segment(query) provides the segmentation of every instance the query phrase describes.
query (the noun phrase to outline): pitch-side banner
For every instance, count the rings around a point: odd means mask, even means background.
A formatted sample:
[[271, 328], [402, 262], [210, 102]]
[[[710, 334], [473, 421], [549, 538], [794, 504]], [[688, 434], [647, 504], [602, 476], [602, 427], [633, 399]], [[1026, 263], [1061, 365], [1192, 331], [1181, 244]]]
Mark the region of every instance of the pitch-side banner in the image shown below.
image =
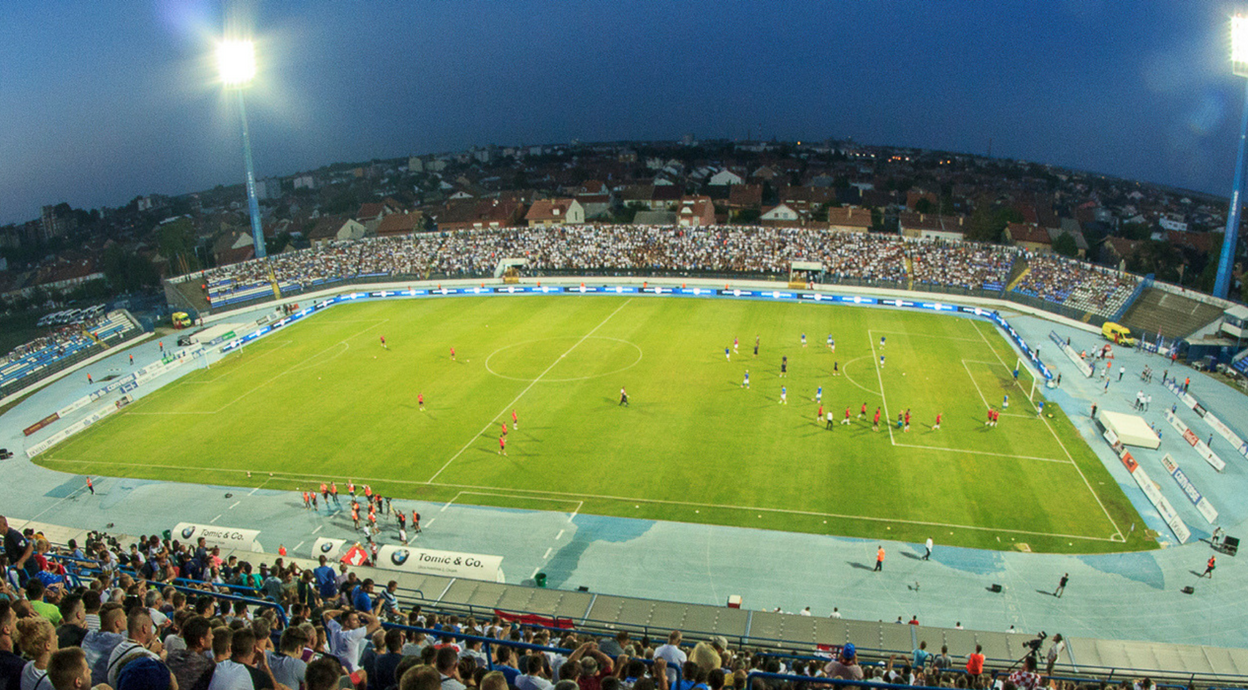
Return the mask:
[[1211, 524], [1215, 523], [1219, 513], [1203, 495], [1197, 490], [1188, 477], [1184, 474], [1170, 454], [1166, 453], [1162, 459], [1163, 465], [1203, 517]]
[[318, 538], [312, 546], [311, 559], [317, 559], [321, 556], [325, 556], [328, 561], [332, 562], [336, 562], [345, 548], [346, 540], [342, 539], [322, 538]]
[[1167, 525], [1173, 532], [1179, 543], [1186, 543], [1191, 537], [1190, 531], [1169, 502], [1160, 492], [1156, 485], [1133, 457], [1129, 451], [1123, 450], [1120, 455], [1121, 462], [1128, 468], [1132, 477], [1148, 499], [1154, 506]]
[[200, 537], [205, 538], [208, 547], [218, 546], [224, 549], [234, 549], [262, 553], [263, 549], [257, 540], [260, 531], [245, 529], [183, 522], [176, 525], [173, 531], [174, 538], [178, 539], [184, 543], [196, 544]]
[[1056, 332], [1050, 331], [1050, 338], [1086, 377], [1092, 377], [1094, 373], [1094, 369], [1090, 364], [1086, 362], [1074, 348], [1067, 344], [1066, 340], [1059, 336]]
[[1165, 416], [1168, 422], [1178, 431], [1182, 438], [1195, 448], [1200, 456], [1206, 460], [1215, 470], [1221, 472], [1225, 469], [1226, 463], [1210, 449], [1207, 444], [1196, 436], [1184, 422], [1167, 409]]
[[387, 545], [381, 547], [378, 553], [376, 566], [381, 568], [423, 574], [465, 578], [495, 582], [505, 582], [501, 566], [503, 557], [459, 552], [439, 551], [401, 546]]
[[117, 411], [118, 407], [110, 403], [83, 419], [56, 433], [41, 442], [29, 447], [26, 451], [28, 458], [32, 458], [72, 435], [88, 427], [109, 415]]

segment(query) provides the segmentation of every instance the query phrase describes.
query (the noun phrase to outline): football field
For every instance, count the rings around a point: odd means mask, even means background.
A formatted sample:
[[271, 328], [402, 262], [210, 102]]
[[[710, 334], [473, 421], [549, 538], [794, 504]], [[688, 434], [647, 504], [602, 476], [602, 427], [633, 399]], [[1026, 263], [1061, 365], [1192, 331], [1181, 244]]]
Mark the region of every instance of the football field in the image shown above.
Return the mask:
[[[915, 541], [988, 548], [1083, 553], [1153, 548], [1132, 505], [1062, 412], [1050, 404], [1042, 417], [1027, 399], [1031, 378], [1011, 376], [1018, 357], [992, 324], [958, 317], [884, 309], [651, 297], [528, 296], [399, 300], [337, 306], [295, 323], [143, 398], [35, 460], [61, 471], [284, 489], [308, 489], [328, 479], [366, 483], [389, 497]], [[816, 420], [818, 387], [836, 423]], [[984, 425], [989, 405], [1002, 411], [998, 427]], [[910, 431], [897, 427], [897, 414], [911, 412]], [[509, 426], [505, 456], [498, 451], [503, 422]], [[881, 408], [881, 428], [874, 432], [870, 418]], [[622, 386], [630, 405], [619, 405]]]

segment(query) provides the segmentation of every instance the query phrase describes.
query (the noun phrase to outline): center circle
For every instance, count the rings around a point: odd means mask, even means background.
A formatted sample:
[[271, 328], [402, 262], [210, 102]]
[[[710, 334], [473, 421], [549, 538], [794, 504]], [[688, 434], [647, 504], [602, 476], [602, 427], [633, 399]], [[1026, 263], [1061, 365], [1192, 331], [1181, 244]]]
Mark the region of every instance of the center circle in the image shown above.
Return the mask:
[[[526, 382], [540, 381], [554, 383], [579, 381], [608, 376], [631, 368], [641, 361], [643, 355], [640, 347], [630, 341], [602, 336], [570, 336], [543, 338], [518, 342], [497, 349], [486, 358], [485, 368], [492, 374], [503, 379]], [[578, 372], [584, 372], [578, 376], [569, 376]]]

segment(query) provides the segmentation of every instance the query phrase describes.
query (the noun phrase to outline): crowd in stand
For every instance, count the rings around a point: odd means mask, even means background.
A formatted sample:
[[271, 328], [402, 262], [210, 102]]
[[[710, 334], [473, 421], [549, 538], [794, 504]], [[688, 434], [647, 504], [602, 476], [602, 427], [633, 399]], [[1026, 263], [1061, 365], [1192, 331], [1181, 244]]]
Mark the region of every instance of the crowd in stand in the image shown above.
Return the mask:
[[[910, 655], [873, 663], [860, 662], [852, 643], [822, 657], [774, 656], [731, 646], [719, 635], [689, 645], [678, 630], [663, 640], [635, 639], [625, 630], [602, 638], [572, 630], [528, 624], [498, 612], [487, 620], [403, 607], [394, 580], [383, 587], [321, 557], [317, 568], [303, 569], [282, 559], [256, 565], [225, 557], [199, 540], [194, 546], [152, 536], [126, 546], [95, 532], [81, 549], [71, 540], [64, 556], [52, 556], [47, 540], [31, 531], [17, 532], [0, 516], [0, 531], [5, 534], [4, 582], [0, 591], [0, 689], [65, 690], [105, 685], [118, 690], [213, 690], [370, 688], [420, 690], [747, 690], [747, 675], [756, 671], [805, 677], [801, 681], [756, 680], [751, 690], [802, 690], [824, 677], [928, 687], [1006, 690], [1035, 690], [1050, 683], [1037, 672], [1036, 658], [1028, 658], [1017, 672], [993, 675], [978, 647], [964, 658], [927, 652], [925, 642]], [[1063, 650], [1059, 635], [1048, 655], [1047, 676]], [[1053, 680], [1054, 690], [1077, 690], [1074, 683]], [[1147, 680], [1121, 690], [1151, 690]], [[218, 598], [227, 592], [249, 600]]]
[[[527, 271], [538, 276], [544, 272], [629, 273], [664, 272], [786, 276], [793, 261], [819, 262], [833, 282], [862, 281], [913, 284], [915, 289], [930, 287], [1002, 291], [1017, 258], [1029, 258], [1033, 269], [1019, 287], [1024, 292], [1061, 304], [1081, 285], [1093, 297], [1089, 309], [1109, 309], [1115, 290], [1134, 288], [1135, 278], [1072, 260], [1034, 255], [1017, 248], [971, 243], [906, 239], [889, 235], [837, 232], [822, 229], [727, 226], [693, 227], [630, 225], [577, 225], [546, 228], [515, 228], [421, 234], [410, 237], [340, 241], [275, 256], [271, 266], [280, 284], [306, 284], [316, 280], [377, 274], [442, 278], [491, 278], [501, 258], [527, 258]], [[268, 268], [260, 260], [214, 268], [204, 274], [206, 285], [229, 279], [243, 286], [268, 280]]]
[[1108, 316], [1129, 297], [1138, 282], [1135, 276], [1056, 256], [1029, 253], [1026, 257], [1029, 269], [1016, 288], [1020, 292], [1058, 303], [1079, 302], [1073, 306]]

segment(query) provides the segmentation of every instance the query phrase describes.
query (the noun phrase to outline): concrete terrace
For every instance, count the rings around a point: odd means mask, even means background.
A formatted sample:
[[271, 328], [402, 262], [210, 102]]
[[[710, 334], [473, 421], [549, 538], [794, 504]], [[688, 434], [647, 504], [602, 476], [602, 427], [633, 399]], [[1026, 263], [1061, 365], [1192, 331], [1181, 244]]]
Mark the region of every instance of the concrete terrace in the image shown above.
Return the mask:
[[[551, 587], [722, 606], [731, 594], [742, 595], [745, 608], [796, 612], [809, 605], [816, 616], [827, 616], [835, 606], [846, 618], [889, 621], [916, 616], [924, 625], [1000, 631], [1061, 632], [1067, 635], [1237, 647], [1248, 646], [1248, 565], [1220, 556], [1214, 579], [1197, 579], [1212, 551], [1204, 541], [1212, 530], [1161, 467], [1160, 457], [1168, 451], [1220, 513], [1220, 523], [1231, 536], [1242, 536], [1248, 516], [1248, 461], [1219, 436], [1212, 447], [1229, 465], [1221, 477], [1179, 437], [1161, 416], [1177, 399], [1160, 385], [1163, 358], [1138, 352], [1117, 352], [1116, 366], [1126, 366], [1127, 374], [1104, 394], [1099, 379], [1083, 379], [1047, 337], [1051, 329], [1089, 352], [1104, 340], [1081, 328], [1015, 312], [1006, 317], [1028, 342], [1040, 346], [1045, 362], [1063, 375], [1062, 387], [1044, 394], [1064, 408], [1140, 512], [1144, 527], [1157, 531], [1170, 547], [1144, 553], [1080, 556], [985, 551], [941, 546], [939, 533], [931, 561], [920, 561], [923, 545], [587, 515], [398, 501], [399, 506], [424, 514], [425, 532], [414, 544], [430, 548], [502, 555], [508, 583], [527, 583], [538, 570], [548, 573]], [[23, 428], [97, 387], [87, 385], [86, 370], [98, 381], [107, 373], [128, 374], [130, 353], [138, 366], [159, 358], [158, 338], [152, 338], [46, 386], [0, 418], [0, 445], [16, 452], [3, 465], [6, 480], [0, 487], [0, 504], [18, 527], [24, 519], [132, 534], [155, 533], [182, 521], [262, 529], [261, 542], [270, 553], [283, 544], [295, 555], [307, 556], [316, 537], [354, 538], [348, 514], [305, 511], [294, 492], [100, 477], [95, 481], [96, 495], [87, 494], [83, 477], [37, 467], [25, 458]], [[1153, 395], [1152, 409], [1142, 416], [1164, 428], [1160, 450], [1133, 452], [1193, 531], [1192, 542], [1181, 547], [1094, 428], [1087, 414], [1092, 401], [1112, 411], [1130, 412], [1136, 391]], [[1242, 435], [1248, 435], [1248, 397], [1181, 365], [1171, 372], [1192, 379], [1191, 392]], [[1209, 427], [1180, 405], [1179, 416], [1204, 439]], [[872, 573], [876, 545], [883, 543], [888, 555], [883, 573]], [[1060, 600], [1049, 594], [1067, 571], [1072, 579]], [[1142, 384], [1137, 373], [1147, 364], [1158, 372], [1154, 384]], [[242, 321], [255, 313], [223, 316], [225, 321]], [[987, 591], [994, 582], [1005, 586], [1001, 594]], [[1195, 585], [1193, 596], [1179, 592], [1184, 585]], [[134, 391], [138, 396], [155, 389], [149, 385]]]

